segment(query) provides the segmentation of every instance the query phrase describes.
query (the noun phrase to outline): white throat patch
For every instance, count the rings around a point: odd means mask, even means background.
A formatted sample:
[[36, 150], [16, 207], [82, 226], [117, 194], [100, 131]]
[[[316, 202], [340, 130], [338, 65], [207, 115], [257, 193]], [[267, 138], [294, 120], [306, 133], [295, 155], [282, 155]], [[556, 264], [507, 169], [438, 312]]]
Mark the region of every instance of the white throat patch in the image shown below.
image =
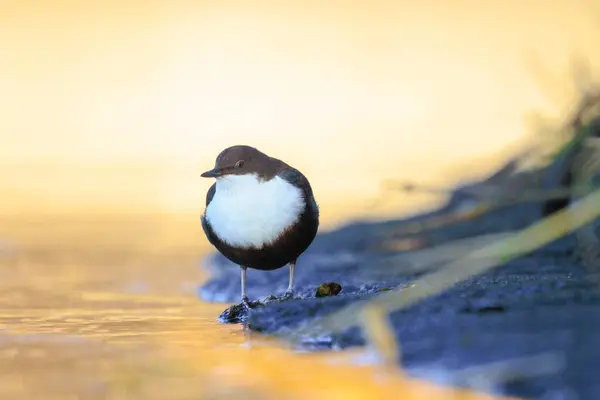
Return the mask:
[[305, 200], [301, 190], [278, 176], [268, 181], [260, 181], [257, 175], [253, 174], [245, 175], [230, 175], [217, 178], [216, 191], [214, 196], [206, 211], [206, 217], [216, 235], [223, 241], [232, 246], [246, 248], [260, 248], [276, 240], [283, 231], [297, 221], [305, 206]]

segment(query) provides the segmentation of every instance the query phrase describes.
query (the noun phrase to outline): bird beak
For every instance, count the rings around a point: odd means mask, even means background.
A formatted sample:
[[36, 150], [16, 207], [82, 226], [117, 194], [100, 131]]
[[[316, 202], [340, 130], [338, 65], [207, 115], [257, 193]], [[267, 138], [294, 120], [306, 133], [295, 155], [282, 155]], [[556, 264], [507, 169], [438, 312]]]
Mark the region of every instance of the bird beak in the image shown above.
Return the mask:
[[201, 177], [208, 178], [214, 178], [218, 177], [222, 175], [222, 170], [219, 168], [216, 167], [211, 170], [206, 171], [201, 174]]

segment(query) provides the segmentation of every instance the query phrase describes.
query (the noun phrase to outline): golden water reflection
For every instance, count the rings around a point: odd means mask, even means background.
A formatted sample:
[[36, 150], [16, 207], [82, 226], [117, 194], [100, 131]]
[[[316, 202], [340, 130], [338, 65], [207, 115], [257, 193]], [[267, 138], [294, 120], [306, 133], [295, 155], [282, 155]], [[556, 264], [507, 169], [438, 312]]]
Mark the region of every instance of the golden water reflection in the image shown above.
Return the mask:
[[[362, 350], [340, 353], [307, 354], [294, 352], [283, 344], [242, 330], [240, 325], [220, 325], [214, 320], [226, 305], [204, 303], [196, 297], [195, 288], [205, 278], [197, 262], [207, 249], [201, 247], [196, 216], [165, 217], [144, 215], [83, 219], [63, 216], [29, 221], [22, 218], [4, 218], [0, 225], [0, 274], [3, 282], [0, 289], [0, 399], [177, 399], [236, 398], [242, 395], [249, 398], [342, 398], [347, 399], [403, 398], [452, 398], [449, 391], [421, 382], [404, 379], [399, 371], [387, 371], [373, 365], [359, 365], [354, 359]], [[460, 398], [481, 398], [457, 392]], [[145, 228], [135, 235], [131, 231], [141, 226]]]

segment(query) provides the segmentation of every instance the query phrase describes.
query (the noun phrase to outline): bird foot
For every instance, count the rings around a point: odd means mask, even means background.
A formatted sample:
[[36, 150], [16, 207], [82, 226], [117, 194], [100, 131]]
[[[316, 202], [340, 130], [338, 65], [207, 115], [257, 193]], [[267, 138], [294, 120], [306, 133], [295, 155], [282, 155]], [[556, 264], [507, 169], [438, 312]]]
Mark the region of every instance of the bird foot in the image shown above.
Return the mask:
[[241, 303], [241, 307], [246, 311], [250, 311], [251, 308], [252, 310], [252, 306], [248, 297], [246, 296], [242, 296]]
[[281, 300], [289, 300], [293, 298], [293, 290], [288, 289], [281, 298]]

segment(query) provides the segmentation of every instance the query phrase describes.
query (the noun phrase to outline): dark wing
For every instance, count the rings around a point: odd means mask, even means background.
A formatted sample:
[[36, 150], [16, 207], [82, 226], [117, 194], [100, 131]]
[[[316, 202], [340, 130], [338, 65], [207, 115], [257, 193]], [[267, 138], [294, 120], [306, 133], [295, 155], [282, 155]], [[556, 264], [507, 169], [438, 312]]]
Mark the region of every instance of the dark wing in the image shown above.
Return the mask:
[[208, 206], [210, 202], [211, 202], [215, 194], [216, 190], [216, 181], [209, 189], [206, 196], [206, 204], [204, 205]]
[[[213, 238], [214, 234], [209, 224], [205, 217], [205, 213], [201, 217], [201, 224], [205, 234], [209, 241], [210, 242], [214, 244], [213, 242]], [[210, 205], [209, 204], [212, 200], [215, 194], [216, 190], [216, 183], [214, 183], [209, 189], [206, 196], [206, 206]]]
[[288, 167], [281, 170], [278, 174], [278, 176], [292, 184], [300, 188], [308, 197], [312, 195], [312, 189], [308, 180], [301, 172], [296, 169], [292, 167]]
[[278, 176], [299, 188], [303, 191], [305, 199], [309, 199], [310, 203], [308, 205], [312, 210], [318, 218], [319, 212], [318, 206], [314, 198], [312, 188], [308, 180], [301, 172], [296, 169], [292, 167], [287, 167], [278, 173]]
[[215, 235], [207, 221], [204, 215], [202, 216], [201, 217], [201, 224], [204, 232], [208, 240], [211, 244], [215, 245]]

